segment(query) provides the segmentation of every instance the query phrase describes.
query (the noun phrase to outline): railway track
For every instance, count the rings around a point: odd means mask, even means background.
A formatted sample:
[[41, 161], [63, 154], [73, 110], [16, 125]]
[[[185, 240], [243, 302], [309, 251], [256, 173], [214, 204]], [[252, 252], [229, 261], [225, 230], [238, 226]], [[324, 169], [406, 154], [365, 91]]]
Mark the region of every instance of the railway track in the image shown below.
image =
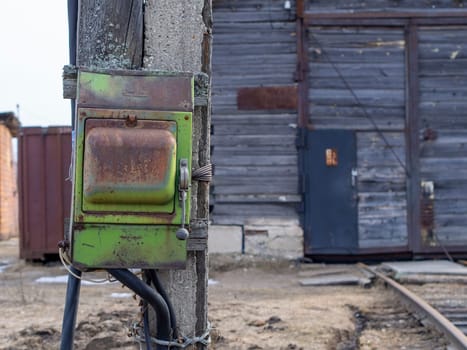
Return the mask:
[[397, 293], [405, 304], [411, 309], [415, 311], [423, 323], [427, 323], [433, 326], [440, 332], [444, 334], [446, 338], [455, 349], [467, 350], [467, 284], [455, 283], [450, 282], [446, 283], [427, 283], [413, 284], [408, 288], [395, 281], [395, 280], [363, 264], [359, 264], [359, 267], [380, 279]]

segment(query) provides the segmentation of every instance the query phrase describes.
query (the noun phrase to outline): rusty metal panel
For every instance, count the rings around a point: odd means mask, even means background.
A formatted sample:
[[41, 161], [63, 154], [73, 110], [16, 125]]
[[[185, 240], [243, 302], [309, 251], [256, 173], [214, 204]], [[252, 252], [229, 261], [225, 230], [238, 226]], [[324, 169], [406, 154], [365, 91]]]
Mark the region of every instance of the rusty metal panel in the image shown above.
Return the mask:
[[48, 254], [57, 254], [57, 242], [63, 239], [65, 223], [69, 219], [71, 202], [71, 182], [66, 180], [69, 175], [69, 169], [71, 162], [71, 127], [51, 127], [47, 128], [33, 127], [21, 128], [18, 139], [18, 175], [19, 207], [20, 241], [20, 257], [24, 259], [42, 259]]
[[282, 86], [252, 87], [238, 89], [237, 94], [237, 106], [239, 110], [250, 110], [265, 109], [269, 110], [290, 109], [294, 110], [297, 109], [298, 94], [297, 85], [286, 85]]
[[[176, 156], [176, 132], [177, 126], [175, 122], [167, 121], [137, 120], [134, 115], [132, 120], [113, 120], [91, 119], [86, 122], [86, 132], [83, 171], [83, 194], [85, 202], [98, 203], [113, 203], [126, 204], [130, 203], [165, 204], [172, 200], [175, 192]], [[173, 212], [173, 202], [168, 212]]]
[[185, 111], [189, 112], [193, 110], [193, 83], [192, 74], [187, 74], [177, 73], [177, 75], [159, 75], [145, 71], [117, 71], [114, 76], [111, 71], [101, 72], [80, 70], [78, 81], [78, 106], [81, 108], [88, 107], [103, 108], [107, 107], [115, 109], [138, 109], [176, 111]]

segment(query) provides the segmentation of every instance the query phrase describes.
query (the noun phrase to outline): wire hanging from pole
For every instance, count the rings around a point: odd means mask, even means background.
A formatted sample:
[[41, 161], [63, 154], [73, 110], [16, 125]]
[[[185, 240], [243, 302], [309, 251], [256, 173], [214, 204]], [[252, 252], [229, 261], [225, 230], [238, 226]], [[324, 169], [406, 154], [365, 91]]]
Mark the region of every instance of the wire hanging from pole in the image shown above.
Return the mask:
[[410, 174], [406, 166], [402, 161], [395, 151], [393, 146], [389, 142], [375, 121], [372, 117], [368, 112], [348, 82], [345, 78], [340, 70], [335, 63], [331, 60], [329, 56], [320, 43], [310, 30], [308, 31], [311, 37], [316, 43], [321, 52], [321, 53], [337, 74], [339, 78], [343, 82], [345, 87], [351, 94], [358, 106], [361, 110], [365, 116], [371, 123], [377, 133], [383, 141], [392, 154], [399, 164], [405, 173], [407, 178], [410, 178]]

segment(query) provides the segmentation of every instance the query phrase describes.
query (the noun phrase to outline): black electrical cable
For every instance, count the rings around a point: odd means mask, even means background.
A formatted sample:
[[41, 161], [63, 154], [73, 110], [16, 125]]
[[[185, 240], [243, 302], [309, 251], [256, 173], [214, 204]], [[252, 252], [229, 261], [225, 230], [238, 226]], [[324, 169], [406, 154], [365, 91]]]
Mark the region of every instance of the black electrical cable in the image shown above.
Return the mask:
[[[60, 350], [73, 350], [74, 333], [77, 315], [77, 311], [79, 302], [79, 296], [80, 292], [81, 280], [70, 273], [68, 279], [64, 312], [62, 327], [61, 341]], [[79, 277], [81, 276], [81, 272], [72, 266], [70, 266], [71, 271]]]
[[166, 302], [169, 310], [170, 315], [173, 338], [176, 339], [178, 338], [178, 334], [176, 316], [174, 311], [173, 306], [167, 293], [157, 274], [156, 270], [152, 269], [150, 270], [145, 270], [148, 272], [150, 280], [153, 284], [157, 291], [162, 297]]
[[152, 350], [151, 341], [150, 329], [149, 322], [148, 303], [147, 301], [143, 301], [143, 309], [144, 307], [143, 316], [143, 327], [146, 346], [146, 350]]
[[[172, 332], [171, 327], [171, 323], [169, 310], [167, 304], [161, 295], [147, 285], [140, 279], [127, 269], [108, 269], [107, 271], [115, 278], [142, 298], [142, 299], [147, 301], [154, 309], [156, 316], [157, 338], [164, 341], [171, 341], [171, 336]], [[157, 344], [156, 350], [169, 350], [169, 346]]]
[[[143, 310], [143, 321], [144, 333], [146, 345], [146, 350], [152, 350], [150, 330], [149, 321], [148, 302], [145, 300], [143, 300], [143, 306], [142, 304]], [[146, 284], [150, 286], [151, 285], [151, 281], [149, 276], [145, 272], [145, 270], [143, 270], [143, 274]]]

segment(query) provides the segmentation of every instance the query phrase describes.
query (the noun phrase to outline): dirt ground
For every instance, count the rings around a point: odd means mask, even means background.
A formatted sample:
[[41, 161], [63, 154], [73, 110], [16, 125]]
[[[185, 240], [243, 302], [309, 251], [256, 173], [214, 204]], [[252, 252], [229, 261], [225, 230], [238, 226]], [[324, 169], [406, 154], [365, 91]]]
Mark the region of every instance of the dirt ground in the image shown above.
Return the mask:
[[[343, 286], [303, 287], [297, 281], [309, 271], [318, 271], [328, 267], [320, 264], [297, 265], [292, 262], [250, 259], [246, 257], [234, 257], [212, 256], [209, 295], [209, 317], [213, 328], [211, 349], [236, 349], [240, 350], [279, 349], [411, 349], [421, 336], [428, 339], [429, 349], [442, 348], [423, 331], [405, 332], [389, 324], [362, 330], [361, 314], [370, 314], [375, 308], [394, 307], [395, 300], [383, 287], [364, 288], [357, 285]], [[58, 263], [40, 264], [31, 264], [18, 260], [18, 240], [0, 241], [0, 350], [43, 349], [58, 349], [65, 296], [66, 283], [58, 283], [66, 272]], [[132, 323], [140, 319], [138, 302], [127, 289], [116, 283], [115, 284], [82, 285], [74, 349], [83, 350], [140, 349], [127, 334]], [[54, 277], [59, 280], [54, 283], [39, 283], [41, 277]]]

